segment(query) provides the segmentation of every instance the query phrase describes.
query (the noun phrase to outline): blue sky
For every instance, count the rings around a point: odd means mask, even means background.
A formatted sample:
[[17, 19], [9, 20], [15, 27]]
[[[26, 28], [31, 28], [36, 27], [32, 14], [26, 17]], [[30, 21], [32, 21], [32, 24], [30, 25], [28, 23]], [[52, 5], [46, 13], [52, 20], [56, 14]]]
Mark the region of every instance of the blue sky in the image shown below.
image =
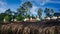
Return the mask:
[[33, 5], [32, 9], [31, 10], [33, 14], [36, 14], [37, 8], [39, 8], [39, 7], [43, 9], [44, 11], [44, 8], [47, 8], [45, 7], [49, 8], [53, 8], [55, 12], [58, 12], [58, 9], [60, 9], [60, 0], [0, 0], [0, 13], [4, 12], [5, 10], [9, 8], [13, 11], [17, 11], [17, 7], [18, 9], [22, 3], [28, 1], [30, 1]]

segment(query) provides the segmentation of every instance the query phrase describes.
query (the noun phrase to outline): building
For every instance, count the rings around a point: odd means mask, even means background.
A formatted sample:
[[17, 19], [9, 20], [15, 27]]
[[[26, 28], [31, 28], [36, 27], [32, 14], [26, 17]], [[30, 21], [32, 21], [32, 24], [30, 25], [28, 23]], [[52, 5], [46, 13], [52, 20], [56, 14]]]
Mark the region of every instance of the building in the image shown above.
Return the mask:
[[24, 21], [29, 21], [30, 19], [29, 18], [25, 18]]
[[49, 20], [50, 20], [50, 17], [47, 17], [44, 19]]
[[46, 17], [46, 20], [54, 19], [55, 20], [60, 18], [60, 13], [55, 13], [54, 12], [53, 17]]
[[50, 18], [52, 19], [59, 19], [60, 17], [60, 13], [54, 13], [53, 17]]
[[30, 18], [25, 18], [24, 21], [28, 21], [33, 22], [40, 21], [40, 19], [38, 18], [34, 19], [36, 18], [32, 18], [28, 19]]
[[17, 19], [14, 19], [14, 21], [17, 21]]
[[52, 17], [51, 18], [51, 19], [55, 19], [56, 21], [57, 17], [58, 16], [54, 16]]
[[36, 19], [37, 21], [41, 21], [42, 20], [37, 17]]
[[54, 17], [55, 16], [59, 17], [60, 15], [60, 13], [54, 13]]

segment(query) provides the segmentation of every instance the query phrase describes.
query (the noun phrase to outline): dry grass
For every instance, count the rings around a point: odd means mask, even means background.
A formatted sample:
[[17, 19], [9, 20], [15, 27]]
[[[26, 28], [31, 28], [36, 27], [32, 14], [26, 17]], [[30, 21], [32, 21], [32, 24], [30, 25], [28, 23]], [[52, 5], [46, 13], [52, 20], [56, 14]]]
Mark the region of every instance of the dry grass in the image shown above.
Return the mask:
[[[59, 27], [56, 27], [56, 26], [47, 26], [47, 27], [43, 27], [43, 25], [41, 26], [40, 25], [37, 25], [32, 23], [32, 24], [29, 23], [29, 24], [27, 23], [28, 25], [26, 25], [26, 22], [25, 25], [20, 23], [8, 23], [8, 24], [2, 24], [2, 25], [0, 25], [1, 27], [0, 27], [0, 34], [55, 34], [56, 33], [56, 34], [60, 34], [60, 29], [59, 28], [60, 28], [60, 26]], [[26, 26], [25, 25], [26, 25]]]
[[38, 34], [39, 31], [37, 27], [33, 26], [29, 26], [23, 27], [23, 25], [19, 24], [12, 24], [14, 23], [10, 24], [2, 25], [0, 29], [0, 34], [35, 34], [33, 33]]

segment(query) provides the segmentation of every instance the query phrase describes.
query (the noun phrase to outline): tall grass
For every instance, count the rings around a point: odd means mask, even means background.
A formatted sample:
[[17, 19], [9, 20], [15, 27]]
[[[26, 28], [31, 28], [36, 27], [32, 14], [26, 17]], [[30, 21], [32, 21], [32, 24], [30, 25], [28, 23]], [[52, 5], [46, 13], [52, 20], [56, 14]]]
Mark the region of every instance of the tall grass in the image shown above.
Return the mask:
[[[57, 28], [54, 26], [49, 27], [45, 27], [43, 28], [37, 25], [33, 25], [31, 24], [26, 26], [22, 24], [16, 23], [8, 23], [10, 24], [6, 24], [0, 25], [1, 26], [0, 29], [0, 34], [54, 34], [55, 33]], [[57, 32], [58, 34], [58, 29]], [[56, 28], [56, 29], [55, 30], [55, 28]], [[60, 31], [60, 30], [59, 29], [59, 31]], [[59, 34], [60, 34], [60, 33], [59, 32]]]

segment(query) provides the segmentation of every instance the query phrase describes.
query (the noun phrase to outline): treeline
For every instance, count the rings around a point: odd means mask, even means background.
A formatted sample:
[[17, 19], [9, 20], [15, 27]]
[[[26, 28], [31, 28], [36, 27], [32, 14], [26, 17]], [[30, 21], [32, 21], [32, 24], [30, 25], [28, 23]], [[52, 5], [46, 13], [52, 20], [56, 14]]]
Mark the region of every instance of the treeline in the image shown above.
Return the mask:
[[36, 19], [38, 17], [40, 19], [42, 19], [41, 15], [42, 16], [43, 15], [42, 12], [43, 12], [47, 15], [44, 17], [50, 16], [48, 17], [52, 17], [54, 13], [54, 10], [53, 9], [45, 8], [45, 10], [44, 10], [41, 8], [39, 8], [37, 12], [37, 16], [36, 17], [33, 15], [31, 15], [31, 11], [30, 10], [32, 7], [33, 6], [31, 2], [27, 1], [28, 2], [24, 2], [17, 10], [17, 12], [12, 11], [11, 9], [7, 9], [4, 13], [0, 13], [0, 22], [7, 21], [14, 21], [14, 19], [18, 20], [19, 21], [24, 21], [25, 18], [32, 18]]

